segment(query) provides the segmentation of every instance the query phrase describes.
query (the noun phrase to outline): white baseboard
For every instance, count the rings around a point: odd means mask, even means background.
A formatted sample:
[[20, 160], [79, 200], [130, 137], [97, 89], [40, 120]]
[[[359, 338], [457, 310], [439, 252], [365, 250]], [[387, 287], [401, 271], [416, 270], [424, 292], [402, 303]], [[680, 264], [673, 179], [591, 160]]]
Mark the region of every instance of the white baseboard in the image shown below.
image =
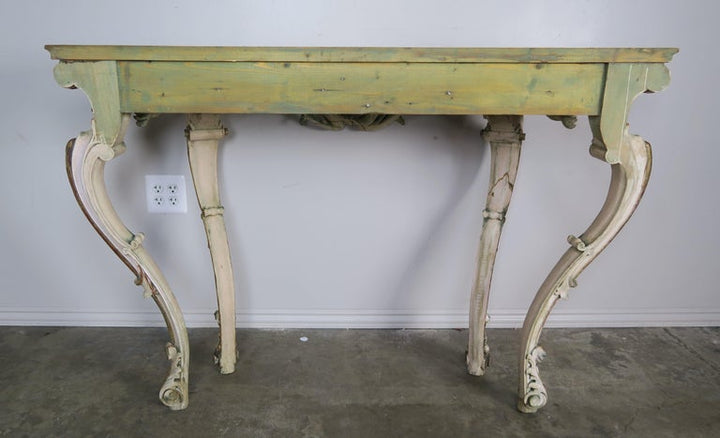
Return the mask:
[[[237, 327], [242, 328], [468, 328], [467, 310], [429, 312], [376, 310], [260, 310], [237, 313]], [[573, 310], [552, 312], [546, 327], [641, 327], [664, 326], [720, 326], [720, 309], [687, 309], [661, 309]], [[164, 322], [159, 312], [120, 311], [116, 312], [90, 309], [74, 310], [34, 307], [30, 308], [0, 308], [0, 325], [37, 326], [116, 326], [129, 327], [164, 326]], [[525, 314], [523, 310], [499, 309], [490, 312], [489, 328], [521, 328]], [[187, 327], [216, 327], [212, 309], [195, 309], [184, 312]]]

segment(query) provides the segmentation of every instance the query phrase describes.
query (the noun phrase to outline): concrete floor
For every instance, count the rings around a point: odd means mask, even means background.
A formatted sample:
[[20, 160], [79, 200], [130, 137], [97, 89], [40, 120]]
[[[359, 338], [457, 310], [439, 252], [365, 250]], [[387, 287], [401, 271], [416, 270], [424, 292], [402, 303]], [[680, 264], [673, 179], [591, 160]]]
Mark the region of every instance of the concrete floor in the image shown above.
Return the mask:
[[467, 376], [463, 362], [467, 330], [237, 330], [240, 353], [237, 372], [231, 375], [218, 375], [211, 361], [217, 330], [191, 329], [190, 408], [174, 413], [160, 404], [156, 395], [168, 369], [163, 347], [168, 338], [163, 328], [80, 328], [0, 327], [0, 436], [17, 437], [214, 437], [218, 436], [241, 437], [541, 437], [720, 437], [720, 328], [580, 329], [546, 329], [541, 342], [548, 354], [540, 369], [549, 393], [549, 404], [536, 415], [519, 414], [515, 409], [516, 357], [520, 333], [515, 330], [489, 330], [493, 359], [487, 376]]

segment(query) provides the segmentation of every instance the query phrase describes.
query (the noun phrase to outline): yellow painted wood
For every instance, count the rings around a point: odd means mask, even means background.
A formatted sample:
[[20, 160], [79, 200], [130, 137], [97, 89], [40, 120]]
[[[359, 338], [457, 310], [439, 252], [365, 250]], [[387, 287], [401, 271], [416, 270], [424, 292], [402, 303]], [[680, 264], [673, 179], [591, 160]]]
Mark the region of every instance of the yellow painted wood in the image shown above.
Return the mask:
[[174, 113], [331, 113], [360, 114], [369, 112], [396, 114], [598, 114], [605, 69], [604, 64], [456, 64], [434, 63], [331, 63], [118, 62], [122, 108], [124, 112]]
[[511, 62], [530, 63], [668, 62], [678, 50], [674, 48], [446, 48], [320, 47], [309, 48], [297, 47], [201, 47], [69, 45], [46, 45], [46, 49], [50, 52], [53, 59], [64, 60], [128, 60], [151, 61], [219, 61], [242, 62], [378, 62], [505, 63]]

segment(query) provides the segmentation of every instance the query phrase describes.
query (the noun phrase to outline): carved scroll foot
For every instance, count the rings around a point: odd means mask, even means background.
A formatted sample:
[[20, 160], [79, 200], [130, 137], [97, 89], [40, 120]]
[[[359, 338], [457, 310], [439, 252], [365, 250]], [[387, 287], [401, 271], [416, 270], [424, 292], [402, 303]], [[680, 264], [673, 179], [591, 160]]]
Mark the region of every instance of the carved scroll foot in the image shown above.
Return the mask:
[[[188, 403], [188, 392], [187, 385], [189, 361], [189, 344], [184, 320], [177, 302], [160, 270], [141, 245], [145, 235], [141, 233], [134, 234], [125, 227], [112, 206], [104, 186], [104, 171], [105, 163], [124, 151], [124, 144], [120, 142], [110, 145], [98, 140], [93, 134], [86, 132], [68, 143], [66, 153], [66, 164], [69, 181], [80, 207], [93, 227], [115, 253], [136, 276], [136, 284], [143, 286], [146, 296], [152, 297], [160, 309], [167, 324], [171, 340], [172, 352], [168, 352], [171, 363], [170, 373], [160, 392], [161, 401], [174, 410], [187, 408]], [[127, 124], [128, 116], [123, 116], [123, 127]]]
[[475, 375], [483, 375], [489, 362], [489, 350], [485, 330], [488, 319], [487, 309], [492, 273], [500, 237], [516, 178], [520, 154], [521, 143], [524, 139], [522, 128], [522, 116], [487, 116], [488, 124], [483, 133], [491, 148], [491, 166], [490, 183], [483, 216], [484, 220], [479, 246], [476, 276], [470, 301], [468, 353], [466, 359], [468, 373]]
[[220, 340], [215, 352], [215, 360], [222, 374], [234, 373], [237, 358], [235, 330], [235, 291], [230, 252], [219, 192], [217, 170], [218, 159], [217, 158], [219, 141], [227, 134], [218, 115], [194, 114], [188, 116], [188, 126], [186, 130], [189, 163], [205, 229], [215, 278], [218, 306], [219, 310], [215, 315], [220, 327]]
[[[519, 395], [518, 408], [521, 412], [532, 413], [544, 406], [547, 400], [547, 395], [539, 375], [537, 364], [544, 354], [538, 343], [541, 332], [550, 312], [558, 300], [567, 296], [568, 289], [577, 285], [576, 279], [584, 269], [612, 240], [631, 216], [639, 203], [649, 178], [651, 166], [651, 146], [638, 136], [629, 135], [625, 129], [618, 154], [612, 156], [618, 159], [611, 166], [612, 173], [609, 191], [605, 202], [600, 212], [587, 231], [578, 237], [571, 236], [567, 239], [571, 246], [561, 258], [538, 291], [525, 319], [522, 334], [521, 352], [519, 364]], [[595, 157], [606, 161], [608, 154], [605, 146], [597, 134], [589, 151]]]
[[173, 410], [180, 410], [187, 407], [188, 382], [187, 379], [186, 364], [184, 363], [185, 355], [174, 345], [169, 342], [166, 346], [167, 357], [170, 362], [170, 370], [164, 384], [161, 388], [159, 394], [161, 402]]
[[544, 386], [539, 376], [538, 364], [545, 356], [545, 352], [540, 346], [536, 346], [533, 350], [528, 353], [524, 358], [526, 370], [526, 389], [521, 400], [519, 400], [517, 406], [520, 411], [526, 413], [532, 413], [538, 411], [536, 410], [545, 405], [547, 401], [547, 394]]

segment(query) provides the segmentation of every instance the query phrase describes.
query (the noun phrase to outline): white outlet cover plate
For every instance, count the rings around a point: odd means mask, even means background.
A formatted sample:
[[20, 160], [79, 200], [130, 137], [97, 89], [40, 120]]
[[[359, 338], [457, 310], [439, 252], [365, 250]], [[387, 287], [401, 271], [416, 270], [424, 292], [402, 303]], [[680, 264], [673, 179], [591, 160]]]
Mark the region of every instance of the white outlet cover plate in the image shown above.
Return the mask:
[[187, 200], [185, 180], [183, 175], [145, 175], [145, 182], [147, 211], [150, 213], [187, 213]]

